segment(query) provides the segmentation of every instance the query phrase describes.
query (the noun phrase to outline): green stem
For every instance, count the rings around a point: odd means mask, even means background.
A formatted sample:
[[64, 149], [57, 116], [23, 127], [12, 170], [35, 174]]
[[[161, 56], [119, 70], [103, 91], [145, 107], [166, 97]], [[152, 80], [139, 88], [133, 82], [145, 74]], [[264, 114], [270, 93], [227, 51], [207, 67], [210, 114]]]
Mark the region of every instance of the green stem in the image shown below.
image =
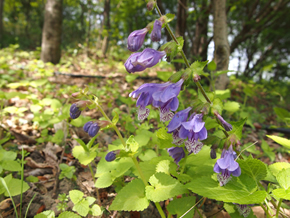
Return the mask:
[[270, 206], [269, 206], [267, 201], [265, 199], [265, 202], [267, 209], [262, 205], [264, 204], [260, 204], [260, 205], [265, 212], [267, 216], [268, 217], [272, 217], [272, 216], [269, 211], [270, 210], [271, 210]]
[[[281, 197], [278, 203], [278, 205], [276, 209], [276, 218], [280, 217], [279, 216], [279, 212], [282, 202], [283, 199]], [[284, 216], [283, 215], [283, 217], [284, 217]]]
[[[92, 167], [91, 164], [93, 163], [91, 163], [88, 165], [93, 179], [95, 185], [96, 182]], [[96, 187], [97, 196], [98, 202], [98, 203], [101, 207], [101, 202], [98, 188]]]
[[159, 203], [157, 202], [155, 202], [155, 205], [158, 211], [162, 218], [166, 218], [166, 217]]
[[24, 168], [24, 151], [22, 147], [22, 157], [21, 162], [22, 166], [20, 167], [22, 167], [21, 172], [21, 187], [20, 202], [20, 206], [19, 217], [21, 218], [22, 216], [22, 206], [23, 190], [23, 186], [24, 174], [23, 176]]
[[144, 175], [136, 158], [137, 157], [132, 157], [132, 159], [139, 174], [141, 178], [144, 183], [145, 186], [148, 186], [148, 184]]
[[100, 111], [105, 118], [105, 119], [111, 123], [113, 128], [117, 134], [122, 143], [124, 147], [125, 149], [126, 147], [126, 143], [123, 137], [120, 132], [116, 126], [117, 125], [114, 125], [110, 119], [106, 114], [102, 108], [98, 103], [97, 106]]
[[183, 146], [183, 149], [186, 155], [185, 156], [182, 168], [181, 169], [180, 174], [183, 174], [185, 167], [187, 159], [188, 156], [186, 152], [187, 152], [185, 148]]
[[[195, 82], [198, 87], [200, 90], [202, 94], [209, 104], [211, 104], [212, 103], [208, 96], [207, 95], [205, 91], [199, 82], [200, 81], [197, 81]], [[170, 28], [168, 24], [166, 24], [165, 27], [169, 33], [171, 37], [175, 42], [175, 43], [179, 45], [179, 43], [177, 39]], [[183, 50], [181, 50], [181, 55], [187, 67], [190, 68], [190, 65]], [[161, 18], [162, 14], [158, 6], [156, 4], [156, 8], [158, 13]]]

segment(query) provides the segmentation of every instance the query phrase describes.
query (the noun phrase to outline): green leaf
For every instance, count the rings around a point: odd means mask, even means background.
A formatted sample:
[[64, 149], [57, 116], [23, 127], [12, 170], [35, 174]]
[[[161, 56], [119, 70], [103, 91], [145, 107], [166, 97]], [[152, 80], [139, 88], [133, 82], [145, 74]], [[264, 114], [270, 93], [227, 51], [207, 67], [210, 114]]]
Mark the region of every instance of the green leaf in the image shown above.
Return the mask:
[[145, 193], [145, 186], [142, 180], [140, 179], [135, 179], [129, 183], [123, 188], [121, 189], [116, 197], [112, 203], [112, 204], [109, 209], [111, 210], [134, 211], [142, 211], [148, 207], [149, 205], [149, 200], [146, 198]]
[[[23, 187], [22, 191], [23, 193], [25, 192], [30, 188], [28, 184], [27, 183], [23, 181], [23, 184], [20, 179], [17, 179], [13, 178], [9, 179], [9, 180], [8, 184], [5, 179], [7, 177], [7, 175], [4, 179], [7, 185], [9, 191], [11, 195], [11, 196], [15, 196], [21, 194], [21, 184]], [[9, 195], [6, 189], [4, 195], [7, 197], [9, 197]]]
[[222, 114], [223, 107], [223, 103], [219, 98], [215, 98], [213, 102], [212, 103], [212, 107], [211, 109], [213, 114], [215, 110], [216, 111], [220, 114]]
[[150, 139], [153, 135], [153, 133], [147, 130], [144, 129], [140, 131], [139, 130], [135, 137], [136, 142], [138, 143], [140, 147], [143, 146], [147, 145], [150, 140]]
[[85, 199], [88, 201], [89, 205], [93, 204], [96, 200], [96, 198], [89, 196]]
[[191, 68], [194, 74], [195, 74], [195, 73], [199, 75], [200, 73], [200, 71], [201, 73], [206, 65], [207, 65], [208, 61], [201, 62], [199, 61], [195, 61], [195, 62], [191, 64], [190, 68]]
[[89, 206], [89, 202], [85, 199], [80, 200], [76, 205], [75, 203], [74, 207], [72, 209], [72, 210], [77, 212], [82, 216], [87, 216], [88, 213], [90, 209]]
[[145, 150], [143, 153], [142, 152], [139, 156], [139, 159], [143, 161], [149, 161], [153, 158], [158, 156], [157, 155], [156, 152], [150, 149]]
[[235, 102], [227, 101], [224, 105], [223, 109], [232, 113], [233, 113], [239, 110], [240, 106], [241, 105], [237, 102]]
[[59, 218], [80, 218], [82, 217], [74, 213], [69, 211], [64, 211], [66, 212], [62, 212], [58, 217]]
[[242, 133], [243, 127], [247, 119], [248, 118], [243, 118], [245, 119], [242, 119], [236, 122], [231, 122], [232, 127], [233, 125], [233, 130], [230, 131], [229, 134], [235, 134], [239, 140], [241, 139], [242, 135]]
[[163, 127], [161, 128], [157, 131], [155, 132], [158, 140], [158, 146], [160, 149], [165, 148], [169, 148], [175, 146], [172, 143], [173, 140], [172, 135], [172, 134], [167, 133], [167, 131], [166, 127]]
[[281, 198], [286, 200], [290, 200], [290, 189], [284, 190], [286, 189], [276, 189], [272, 191], [273, 195], [277, 198]]
[[228, 72], [235, 72], [232, 70], [225, 70], [221, 71], [217, 71], [215, 74], [216, 77], [221, 76], [219, 75], [226, 74]]
[[71, 190], [70, 192], [69, 190], [69, 194], [71, 201], [75, 204], [76, 204], [82, 200], [83, 199], [84, 193], [78, 190]]
[[41, 79], [39, 80], [35, 80], [30, 82], [30, 86], [34, 87], [34, 88], [45, 85], [48, 81], [47, 79]]
[[38, 177], [37, 177], [31, 175], [27, 177], [26, 176], [26, 181], [33, 183], [35, 183], [39, 181]]
[[157, 77], [159, 78], [163, 81], [168, 81], [171, 76], [172, 76], [173, 72], [171, 71], [157, 71]]
[[212, 60], [212, 61], [208, 63], [207, 67], [209, 71], [215, 71], [216, 69], [216, 64], [214, 60]]
[[130, 147], [130, 149], [132, 152], [136, 152], [138, 150], [139, 146], [139, 145], [135, 140], [133, 135], [131, 135], [126, 142], [126, 145]]
[[246, 174], [243, 174], [239, 177], [233, 177], [226, 185], [221, 187], [218, 181], [213, 180], [210, 175], [199, 177], [194, 178], [190, 183], [186, 185], [191, 191], [205, 197], [219, 201], [230, 202], [234, 202], [240, 204], [252, 204], [259, 203], [263, 202], [267, 195], [267, 192], [263, 191], [257, 191], [257, 185], [255, 181]]
[[283, 119], [288, 118], [290, 117], [290, 113], [286, 110], [282, 108], [276, 107], [273, 108], [276, 114], [280, 119], [285, 120]]
[[286, 190], [289, 189], [290, 185], [290, 168], [286, 169], [281, 169], [283, 170], [279, 172], [276, 178], [277, 178], [277, 180], [280, 186]]
[[97, 182], [96, 180], [95, 186], [98, 188], [104, 188], [108, 187], [112, 184], [115, 179], [121, 176], [133, 166], [134, 164], [131, 158], [127, 157], [124, 157], [117, 161], [117, 160], [111, 162], [107, 162], [103, 157], [98, 164], [97, 171], [95, 176], [98, 177]]
[[164, 16], [166, 16], [166, 20], [164, 24], [163, 23], [162, 27], [166, 26], [164, 25], [167, 24], [173, 20], [175, 16], [175, 14], [168, 13]]
[[[144, 162], [140, 162], [139, 165], [144, 176], [146, 180], [147, 182], [151, 176], [156, 172], [156, 164], [153, 164], [149, 162], [151, 161], [146, 161]], [[141, 179], [141, 177], [137, 169], [135, 168], [134, 167], [133, 173]]]
[[19, 162], [10, 160], [7, 160], [2, 162], [2, 166], [4, 170], [13, 171], [20, 171], [22, 170], [21, 166]]
[[273, 136], [267, 135], [266, 136], [270, 138], [279, 144], [289, 149], [290, 149], [290, 140], [287, 139], [282, 137], [271, 135]]
[[290, 168], [290, 164], [285, 162], [276, 162], [278, 163], [271, 164], [269, 167], [270, 172], [271, 172], [276, 178], [280, 171], [284, 170], [282, 169], [286, 169]]
[[170, 175], [170, 161], [168, 160], [163, 160], [159, 162], [156, 167], [156, 172], [160, 172], [164, 173], [168, 175]]
[[[186, 212], [194, 205], [196, 201], [196, 197], [192, 196], [188, 196], [190, 197], [184, 197], [177, 199], [172, 200], [174, 201], [170, 201], [170, 202], [166, 208], [168, 211], [169, 212], [174, 215], [177, 214], [177, 217], [179, 217], [183, 215]], [[191, 211], [184, 216], [184, 218], [190, 218], [194, 217], [195, 210], [193, 208]]]
[[92, 210], [90, 210], [93, 216], [101, 216], [103, 212], [102, 211], [100, 206], [96, 204], [94, 204], [91, 209]]
[[217, 119], [213, 119], [209, 117], [207, 117], [205, 121], [205, 126], [207, 130], [211, 130], [210, 129], [218, 127], [219, 125], [216, 120]]
[[[216, 97], [221, 98], [219, 99], [223, 100], [227, 99], [231, 97], [231, 91], [228, 89], [224, 90], [215, 90], [215, 93]], [[225, 108], [225, 105], [224, 106]]]
[[86, 152], [82, 146], [75, 146], [72, 151], [73, 156], [78, 159], [81, 164], [86, 165], [87, 165], [93, 161], [97, 155], [97, 152], [93, 151]]
[[274, 161], [276, 156], [275, 153], [274, 151], [273, 153], [273, 149], [275, 148], [271, 148], [266, 141], [262, 139], [262, 142], [261, 147], [263, 151], [266, 155], [267, 156], [269, 157], [271, 161]]
[[243, 174], [244, 173], [245, 173], [254, 179], [257, 183], [265, 178], [267, 174], [267, 170], [265, 164], [261, 161], [257, 159], [254, 159], [250, 157], [248, 159], [244, 160], [239, 160], [238, 162], [241, 168]]
[[114, 108], [113, 112], [114, 116], [112, 120], [112, 124], [115, 125], [116, 125], [119, 120], [119, 115], [118, 110], [115, 110]]
[[34, 215], [34, 218], [55, 218], [55, 214], [54, 211], [50, 210], [48, 210], [43, 212], [39, 214], [38, 213], [35, 217]]
[[152, 186], [146, 186], [146, 195], [148, 199], [153, 201], [154, 202], [158, 202], [166, 200], [169, 198], [174, 197], [180, 194], [186, 193], [186, 189], [183, 185], [179, 183], [179, 181], [164, 173], [156, 173], [150, 177], [149, 182]]
[[128, 74], [128, 76], [127, 74], [125, 78], [128, 84], [129, 83], [130, 83], [134, 81], [139, 75], [137, 74]]
[[[207, 101], [200, 90], [198, 90], [198, 98], [201, 102], [206, 103], [207, 103]], [[211, 101], [213, 101], [214, 95], [214, 93], [212, 92], [206, 92], [207, 95]]]

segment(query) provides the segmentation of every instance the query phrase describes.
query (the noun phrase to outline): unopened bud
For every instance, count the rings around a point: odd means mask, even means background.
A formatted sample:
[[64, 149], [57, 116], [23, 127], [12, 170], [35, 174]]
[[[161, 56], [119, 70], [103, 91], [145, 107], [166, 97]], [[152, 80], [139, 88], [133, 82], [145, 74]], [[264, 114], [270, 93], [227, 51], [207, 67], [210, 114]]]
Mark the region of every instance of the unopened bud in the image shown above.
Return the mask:
[[210, 154], [211, 159], [216, 159], [216, 152], [215, 148], [212, 148]]
[[79, 92], [75, 92], [77, 93], [74, 93], [70, 96], [74, 97], [76, 97], [81, 93]]
[[227, 122], [223, 119], [219, 113], [216, 112], [214, 113], [215, 115], [219, 120], [226, 131], [231, 131], [233, 127], [232, 126], [232, 125]]
[[114, 161], [116, 159], [116, 155], [120, 153], [120, 150], [115, 150], [117, 151], [112, 151], [108, 153], [107, 154], [105, 158], [106, 161], [109, 162]]
[[201, 78], [198, 74], [194, 74], [193, 79], [194, 82], [199, 82], [197, 81], [201, 80]]
[[152, 11], [154, 8], [156, 4], [155, 0], [149, 0], [149, 2], [147, 4], [147, 9], [148, 11]]
[[101, 120], [97, 121], [98, 125], [102, 128], [107, 126], [111, 124], [111, 122], [104, 120]]

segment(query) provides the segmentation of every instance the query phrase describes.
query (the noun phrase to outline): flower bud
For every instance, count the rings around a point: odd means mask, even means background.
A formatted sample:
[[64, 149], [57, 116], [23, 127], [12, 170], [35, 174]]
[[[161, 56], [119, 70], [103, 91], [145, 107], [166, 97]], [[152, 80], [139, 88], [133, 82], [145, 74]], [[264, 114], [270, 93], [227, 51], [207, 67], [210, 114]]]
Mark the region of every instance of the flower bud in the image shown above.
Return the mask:
[[112, 151], [108, 153], [107, 154], [105, 158], [106, 161], [109, 162], [114, 161], [116, 158], [116, 156], [119, 152], [119, 150], [115, 150], [117, 151]]
[[232, 125], [225, 121], [221, 116], [221, 115], [216, 112], [215, 111], [215, 115], [219, 120], [226, 131], [231, 131], [233, 127], [232, 126]]
[[149, 0], [149, 2], [147, 4], [147, 9], [148, 11], [152, 11], [154, 8], [156, 4], [155, 0]]
[[85, 124], [83, 128], [84, 131], [87, 132], [89, 131], [89, 129], [93, 123], [94, 122], [90, 121], [86, 123]]
[[199, 82], [197, 81], [201, 80], [201, 78], [198, 74], [194, 74], [193, 79], [194, 82]]
[[161, 36], [162, 22], [158, 20], [155, 20], [153, 27], [153, 29], [151, 33], [151, 37], [150, 35], [152, 41], [155, 42], [159, 41], [161, 40]]
[[70, 110], [70, 117], [73, 119], [75, 119], [79, 117], [81, 113], [81, 111], [77, 104], [75, 103], [71, 105]]
[[76, 112], [78, 113], [71, 113], [70, 111], [70, 116], [72, 119], [76, 119], [80, 116], [81, 112], [81, 111]]
[[74, 93], [70, 96], [74, 97], [76, 97], [81, 93], [79, 92], [75, 92], [77, 93]]
[[146, 33], [147, 35], [148, 29], [146, 28], [142, 28], [144, 29], [133, 31], [129, 36], [127, 42], [127, 47], [129, 51], [135, 52], [139, 50], [143, 44], [145, 37]]
[[92, 137], [96, 136], [100, 128], [100, 127], [97, 123], [93, 123], [93, 125], [92, 123], [88, 130], [88, 133], [90, 137]]
[[97, 121], [99, 126], [102, 128], [108, 126], [110, 123], [111, 125], [111, 122], [104, 120], [100, 120], [98, 121]]
[[212, 148], [210, 154], [211, 159], [216, 159], [216, 152], [215, 148]]

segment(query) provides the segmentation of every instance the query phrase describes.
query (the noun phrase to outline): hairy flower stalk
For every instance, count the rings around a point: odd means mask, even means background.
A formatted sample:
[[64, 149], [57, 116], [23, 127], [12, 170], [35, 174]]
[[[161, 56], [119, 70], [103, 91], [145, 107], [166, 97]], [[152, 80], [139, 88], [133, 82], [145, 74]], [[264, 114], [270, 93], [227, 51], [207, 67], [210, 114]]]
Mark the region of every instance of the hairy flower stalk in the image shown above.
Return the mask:
[[232, 145], [231, 145], [228, 150], [223, 150], [222, 154], [220, 159], [218, 159], [214, 167], [214, 172], [219, 173], [217, 176], [218, 179], [220, 183], [220, 186], [223, 186], [228, 183], [231, 178], [231, 175], [237, 177], [241, 175], [241, 169], [239, 165], [235, 160], [236, 156], [236, 152], [233, 151]]
[[147, 48], [142, 51], [142, 52], [133, 53], [127, 60], [124, 65], [128, 73], [129, 72], [130, 73], [139, 72], [151, 67], [155, 66], [166, 54], [166, 52], [164, 51], [157, 51], [153, 49], [149, 48]]

